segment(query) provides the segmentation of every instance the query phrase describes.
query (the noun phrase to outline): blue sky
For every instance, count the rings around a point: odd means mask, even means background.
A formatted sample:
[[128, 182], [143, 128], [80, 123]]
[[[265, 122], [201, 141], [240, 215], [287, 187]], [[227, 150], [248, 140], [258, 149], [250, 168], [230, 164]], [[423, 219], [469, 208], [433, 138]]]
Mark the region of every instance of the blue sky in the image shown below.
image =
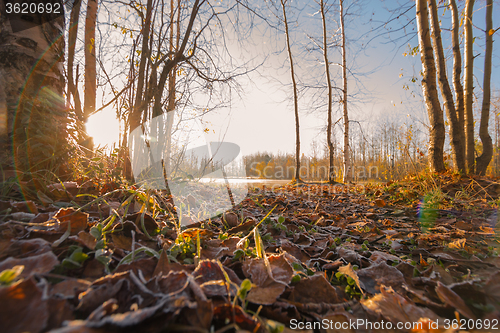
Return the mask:
[[[419, 85], [410, 83], [411, 76], [418, 76], [421, 68], [419, 56], [402, 56], [407, 49], [407, 41], [412, 47], [419, 45], [416, 37], [409, 39], [417, 27], [411, 22], [406, 33], [391, 32], [415, 17], [415, 10], [411, 9], [407, 14], [386, 27], [369, 32], [396, 13], [399, 1], [357, 1], [361, 6], [354, 8], [345, 25], [348, 38], [348, 66], [357, 76], [351, 75], [349, 82], [349, 92], [353, 95], [350, 101], [350, 118], [357, 121], [368, 130], [373, 129], [384, 121], [407, 122], [426, 122], [426, 112], [423, 106]], [[207, 115], [204, 119], [211, 129], [208, 141], [221, 139], [240, 145], [243, 155], [259, 151], [294, 153], [295, 140], [294, 117], [287, 57], [284, 51], [285, 41], [282, 33], [257, 28], [247, 42], [253, 42], [247, 49], [242, 49], [234, 43], [230, 50], [235, 58], [242, 61], [267, 55], [266, 63], [247, 77], [240, 77], [241, 97], [233, 99], [231, 107], [222, 109]], [[303, 85], [324, 82], [323, 64], [316, 60], [322, 56], [317, 52], [308, 52], [306, 48], [310, 45], [308, 35], [320, 37], [320, 16], [316, 13], [319, 6], [313, 1], [292, 1], [293, 6], [300, 9], [290, 13], [291, 20], [298, 19], [298, 24], [292, 23], [293, 52], [294, 62], [298, 65], [297, 76]], [[325, 141], [326, 106], [311, 113], [313, 106], [324, 104], [325, 95], [304, 95], [300, 103], [302, 152], [310, 155], [312, 140]], [[481, 90], [482, 78], [484, 33], [478, 29], [484, 27], [484, 1], [476, 1], [474, 20], [476, 41], [474, 47], [475, 55], [476, 94]], [[107, 124], [99, 130], [97, 124], [88, 126], [90, 131], [94, 129], [97, 133], [110, 132], [113, 112], [104, 112], [90, 121]], [[492, 89], [500, 89], [499, 46], [494, 43]], [[335, 1], [328, 24], [332, 36], [337, 28], [336, 15], [337, 5]], [[329, 50], [331, 62], [341, 61], [338, 48]], [[500, 17], [500, 5], [497, 1], [494, 12], [494, 29], [499, 26], [500, 22], [495, 22], [495, 17]], [[341, 82], [337, 66], [331, 65], [335, 83]], [[442, 29], [449, 27], [449, 11], [442, 18]], [[443, 29], [443, 40], [449, 40], [449, 32]], [[336, 127], [336, 135], [341, 138], [340, 128]], [[340, 118], [338, 107], [333, 118]], [[413, 2], [401, 1], [402, 5]], [[494, 34], [494, 41], [500, 32]], [[402, 88], [408, 84], [408, 91]], [[483, 98], [479, 92], [478, 98]]]

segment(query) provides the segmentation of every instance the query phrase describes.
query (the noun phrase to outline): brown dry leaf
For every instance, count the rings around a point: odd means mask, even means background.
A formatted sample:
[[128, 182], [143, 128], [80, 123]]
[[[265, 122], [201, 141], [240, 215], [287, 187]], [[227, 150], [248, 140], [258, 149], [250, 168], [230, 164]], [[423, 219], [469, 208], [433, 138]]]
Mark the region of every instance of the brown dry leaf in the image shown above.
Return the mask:
[[471, 224], [464, 221], [459, 221], [454, 224], [454, 225], [456, 228], [467, 231], [470, 231], [474, 229], [472, 225]]
[[363, 299], [360, 301], [363, 307], [385, 317], [387, 319], [394, 323], [401, 322], [416, 322], [421, 318], [428, 318], [434, 321], [439, 320], [442, 322], [442, 319], [429, 309], [416, 306], [414, 303], [399, 295], [390, 287], [381, 286], [380, 289], [381, 293], [377, 294], [371, 298], [367, 299]]
[[[84, 269], [81, 277], [86, 279], [90, 279], [92, 280], [97, 279], [101, 277], [106, 274], [104, 265], [96, 259], [94, 258], [95, 259], [86, 260], [84, 264]], [[119, 268], [124, 265], [121, 265]]]
[[43, 253], [52, 251], [50, 242], [40, 238], [33, 238], [35, 239], [23, 240], [19, 240], [13, 241], [10, 245], [7, 250], [0, 252], [0, 260], [11, 256], [14, 257], [26, 257], [31, 256], [38, 255]]
[[359, 263], [359, 262], [361, 259], [361, 255], [356, 252], [356, 251], [349, 249], [343, 248], [345, 247], [340, 247], [337, 252], [338, 252], [339, 257], [343, 258], [343, 259], [349, 263]]
[[248, 314], [239, 306], [234, 307], [230, 304], [224, 304], [215, 307], [213, 312], [214, 318], [215, 323], [217, 327], [225, 327], [229, 323], [233, 323], [237, 324], [240, 328], [245, 330], [249, 332], [258, 333], [266, 333], [267, 331], [264, 326], [256, 319]]
[[65, 232], [68, 228], [70, 221], [71, 223], [71, 229], [70, 234], [75, 235], [87, 228], [88, 214], [80, 211], [76, 211], [74, 208], [70, 207], [71, 208], [62, 208], [55, 214], [53, 218], [59, 222], [58, 231], [61, 232]]
[[[220, 265], [214, 260], [202, 260], [198, 265], [198, 266], [192, 274], [198, 284], [200, 284], [201, 288], [207, 296], [221, 296], [234, 295], [237, 293], [238, 287], [241, 283], [241, 281], [231, 269], [224, 267], [225, 272], [223, 272]], [[226, 281], [225, 275], [226, 273], [230, 281]]]
[[117, 212], [122, 217], [125, 211], [124, 207], [122, 207], [120, 202], [114, 201], [109, 201], [106, 203], [100, 203], [98, 209], [99, 209], [99, 213], [103, 214], [103, 217], [107, 217], [112, 214], [113, 214], [113, 210]]
[[294, 274], [293, 269], [285, 258], [284, 253], [279, 255], [272, 255], [268, 256], [269, 264], [270, 264], [273, 277], [275, 280], [286, 284], [290, 283]]
[[0, 319], [2, 331], [7, 332], [41, 332], [46, 328], [49, 318], [49, 311], [47, 301], [43, 300], [42, 292], [36, 285], [34, 280], [31, 277], [30, 279], [22, 280], [8, 287], [0, 288], [0, 305], [1, 303]]
[[242, 232], [248, 231], [252, 228], [257, 224], [257, 221], [255, 219], [249, 218], [246, 221], [228, 230], [227, 231], [228, 234], [234, 234], [244, 231]]
[[452, 290], [439, 281], [438, 281], [437, 285], [435, 289], [437, 294], [443, 303], [447, 304], [454, 308], [459, 312], [466, 317], [470, 319], [476, 319], [476, 316], [465, 303], [463, 299]]
[[[363, 282], [360, 281], [360, 279], [356, 273], [353, 269], [350, 263], [346, 266], [339, 267], [338, 272], [350, 277], [354, 280], [357, 286], [361, 291], [364, 295], [364, 290], [366, 290], [365, 286], [364, 286]], [[386, 264], [384, 263], [383, 263], [384, 265]]]
[[380, 292], [381, 285], [389, 286], [399, 292], [403, 290], [402, 286], [405, 282], [404, 275], [395, 267], [387, 265], [385, 262], [380, 262], [367, 268], [361, 269], [353, 273], [357, 274], [359, 281], [365, 290], [370, 293], [373, 294]]
[[[154, 218], [149, 214], [145, 213], [144, 216], [144, 227], [149, 235], [153, 235], [157, 232], [159, 227]], [[124, 221], [130, 221], [136, 224], [137, 228], [142, 232], [145, 232], [142, 228], [142, 218], [143, 214], [141, 213], [134, 213], [136, 214], [131, 214], [127, 215], [124, 217]]]
[[79, 279], [67, 279], [52, 286], [50, 294], [53, 295], [58, 295], [64, 298], [69, 299], [75, 298], [82, 292], [89, 288], [91, 284], [90, 282], [85, 280]]
[[500, 272], [498, 272], [490, 276], [490, 277], [486, 283], [485, 288], [484, 286], [484, 291], [490, 303], [494, 305], [497, 310], [500, 311]]
[[62, 184], [60, 183], [56, 183], [48, 185], [47, 188], [52, 196], [55, 200], [59, 200], [72, 199], [78, 194], [79, 188], [78, 184], [75, 182], [63, 182]]
[[115, 247], [121, 249], [128, 251], [132, 251], [132, 238], [124, 235], [120, 233], [112, 233], [111, 236], [112, 241]]
[[282, 239], [281, 242], [281, 248], [284, 252], [285, 251], [294, 257], [299, 261], [302, 262], [306, 262], [311, 259], [311, 258], [302, 248], [291, 242], [287, 239]]
[[170, 262], [168, 258], [167, 252], [167, 248], [165, 247], [164, 246], [162, 253], [161, 251], [160, 257], [156, 266], [153, 273], [153, 276], [163, 275], [164, 276], [168, 275], [171, 271], [183, 271], [187, 269], [182, 265], [174, 262]]
[[386, 206], [386, 202], [382, 199], [375, 199], [374, 201], [376, 206], [378, 207], [382, 207], [381, 208]]
[[22, 201], [20, 202], [10, 202], [10, 205], [12, 209], [12, 212], [24, 212], [29, 213], [38, 214], [38, 210], [35, 203], [32, 201]]
[[[155, 269], [157, 265], [157, 260], [152, 257], [143, 258], [137, 259], [127, 264], [123, 264], [117, 267], [114, 273], [124, 272], [129, 271], [133, 273], [137, 276], [141, 275], [146, 281], [152, 278]], [[100, 266], [103, 267], [103, 265]]]
[[223, 219], [226, 224], [231, 228], [236, 227], [239, 223], [240, 222], [237, 214], [233, 212], [225, 212], [223, 215]]
[[100, 306], [104, 302], [112, 298], [118, 298], [117, 295], [123, 288], [123, 292], [130, 295], [130, 284], [128, 278], [129, 272], [124, 272], [111, 275], [109, 275], [95, 281], [94, 282], [91, 287], [79, 295], [79, 303], [76, 309], [84, 313], [89, 314]]
[[62, 326], [63, 322], [65, 321], [74, 319], [73, 310], [74, 312], [74, 307], [69, 301], [65, 299], [55, 298], [49, 298], [47, 301], [48, 306], [49, 318], [47, 326], [48, 330]]
[[376, 263], [379, 262], [384, 261], [382, 262], [393, 261], [393, 262], [397, 261], [399, 262], [401, 259], [398, 257], [394, 255], [387, 253], [379, 251], [373, 251], [371, 257], [370, 255], [370, 260], [371, 260]]
[[323, 274], [317, 274], [310, 277], [300, 280], [294, 287], [289, 299], [294, 302], [305, 303], [322, 303], [335, 304], [341, 302], [341, 298], [338, 296], [337, 291], [326, 279]]
[[110, 333], [110, 331], [106, 329], [98, 328], [93, 328], [85, 326], [86, 325], [86, 321], [80, 320], [73, 320], [66, 323], [65, 324], [66, 326], [56, 329], [49, 331], [52, 333]]
[[264, 259], [258, 258], [247, 260], [243, 263], [242, 269], [245, 276], [249, 277], [255, 287], [252, 288], [248, 294], [247, 299], [252, 302], [259, 304], [273, 304], [279, 296], [285, 291], [286, 284], [279, 282], [271, 277], [268, 272]]
[[94, 250], [96, 245], [97, 241], [94, 237], [87, 232], [83, 231], [80, 231], [78, 234], [77, 240], [78, 242], [91, 250]]
[[0, 263], [0, 272], [6, 269], [9, 269], [15, 266], [20, 265], [24, 266], [24, 269], [20, 275], [20, 277], [25, 278], [37, 273], [47, 273], [51, 271], [59, 262], [56, 256], [51, 252], [46, 252], [39, 255], [18, 259], [11, 257], [7, 259]]
[[184, 237], [188, 237], [192, 239], [196, 239], [199, 235], [201, 241], [208, 240], [212, 238], [215, 234], [213, 231], [207, 229], [195, 228], [189, 228], [180, 234]]

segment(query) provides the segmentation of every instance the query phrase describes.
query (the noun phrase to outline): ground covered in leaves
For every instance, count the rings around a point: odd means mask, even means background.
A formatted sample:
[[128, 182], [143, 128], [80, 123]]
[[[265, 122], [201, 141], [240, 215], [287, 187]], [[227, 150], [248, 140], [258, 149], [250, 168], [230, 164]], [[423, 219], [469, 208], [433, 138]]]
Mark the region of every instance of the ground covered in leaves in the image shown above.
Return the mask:
[[[288, 332], [298, 330], [304, 332], [422, 332], [500, 331], [500, 222], [498, 213], [500, 182], [489, 179], [444, 175], [414, 177], [405, 181], [378, 185], [338, 185], [308, 184], [251, 190], [245, 200], [231, 211], [187, 228], [180, 225], [171, 199], [163, 193], [142, 191], [134, 188], [114, 189], [112, 184], [98, 191], [79, 183], [54, 184], [40, 190], [32, 201], [0, 200], [0, 320], [3, 332]], [[198, 204], [191, 196], [183, 199], [188, 206]], [[16, 188], [10, 188], [14, 198]]]

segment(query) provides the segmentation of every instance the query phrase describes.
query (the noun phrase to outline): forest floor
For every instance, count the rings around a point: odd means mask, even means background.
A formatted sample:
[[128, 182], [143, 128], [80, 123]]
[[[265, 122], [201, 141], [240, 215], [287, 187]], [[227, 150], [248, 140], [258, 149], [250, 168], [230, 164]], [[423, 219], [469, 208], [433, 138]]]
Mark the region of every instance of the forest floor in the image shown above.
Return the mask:
[[[402, 181], [375, 185], [341, 185], [303, 184], [250, 190], [248, 196], [231, 211], [185, 229], [177, 224], [171, 198], [160, 193], [144, 192], [137, 189], [87, 188], [75, 181], [41, 188], [31, 201], [0, 200], [0, 320], [3, 332], [239, 332], [446, 332], [471, 331], [491, 332], [500, 330], [500, 181], [492, 179], [445, 174], [416, 176]], [[12, 186], [2, 192], [5, 198], [14, 198], [20, 193]]]

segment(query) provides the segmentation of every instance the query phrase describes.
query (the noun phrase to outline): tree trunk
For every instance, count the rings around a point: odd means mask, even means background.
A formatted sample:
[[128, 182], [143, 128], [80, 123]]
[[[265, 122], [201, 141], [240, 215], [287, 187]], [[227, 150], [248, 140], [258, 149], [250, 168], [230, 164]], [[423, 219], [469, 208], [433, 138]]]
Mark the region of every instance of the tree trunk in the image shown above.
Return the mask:
[[83, 118], [81, 103], [79, 95], [77, 88], [77, 82], [78, 78], [74, 79], [74, 65], [75, 49], [76, 45], [79, 22], [79, 17], [81, 8], [82, 0], [75, 0], [71, 11], [70, 20], [70, 24], [68, 34], [68, 62], [67, 66], [68, 86], [68, 92], [67, 96], [68, 104], [69, 106], [71, 97], [73, 97], [75, 109], [75, 113], [79, 119]]
[[473, 61], [474, 59], [473, 52], [472, 16], [473, 12], [474, 0], [467, 0], [465, 7], [464, 30], [464, 66], [465, 70], [464, 81], [464, 85], [465, 89], [464, 94], [465, 131], [466, 143], [466, 157], [468, 172], [472, 174], [475, 168], [474, 164], [475, 160], [474, 133], [473, 102]]
[[332, 95], [333, 94], [330, 73], [328, 54], [327, 37], [326, 20], [324, 6], [324, 1], [322, 0], [320, 2], [320, 8], [322, 21], [323, 35], [323, 54], [325, 65], [325, 76], [327, 84], [328, 90], [328, 103], [327, 110], [328, 114], [327, 119], [327, 141], [329, 160], [328, 182], [331, 184], [334, 183], [334, 160], [333, 162], [334, 154], [334, 148], [332, 140], [333, 123], [332, 118], [332, 104], [333, 100]]
[[[88, 120], [89, 116], [95, 112], [96, 98], [96, 86], [97, 82], [96, 75], [96, 51], [95, 35], [97, 14], [98, 4], [97, 0], [88, 0], [87, 5], [87, 11], [85, 23], [85, 81], [84, 104], [83, 118], [80, 120], [85, 124]], [[91, 152], [93, 149], [93, 142], [92, 138], [87, 136], [80, 144]]]
[[[176, 82], [176, 78], [177, 66], [174, 66], [169, 77], [168, 95], [167, 114], [167, 121], [165, 130], [167, 134], [166, 149], [164, 163], [165, 173], [167, 177], [170, 177], [170, 160], [172, 152], [172, 136], [173, 122], [175, 114], [176, 100], [175, 102]], [[179, 50], [180, 36], [180, 9], [181, 7], [180, 0], [177, 1], [177, 5], [176, 34], [176, 44], [174, 48], [174, 38], [174, 15], [175, 11], [174, 0], [171, 0], [170, 20], [172, 21], [170, 33], [170, 53]]]
[[419, 45], [423, 71], [422, 88], [430, 123], [429, 165], [431, 170], [435, 172], [445, 171], [443, 151], [445, 138], [445, 131], [443, 115], [440, 104], [436, 84], [436, 70], [434, 62], [432, 45], [431, 44], [426, 0], [416, 0], [416, 10]]
[[[435, 56], [437, 60], [436, 64], [438, 80], [441, 92], [444, 102], [444, 108], [450, 123], [450, 138], [452, 149], [452, 155], [455, 171], [461, 172], [465, 172], [465, 159], [463, 145], [463, 141], [461, 141], [460, 129], [452, 93], [449, 84], [446, 73], [446, 65], [442, 42], [441, 35], [441, 31], [439, 24], [436, 0], [429, 0], [428, 4], [432, 31], [432, 38]], [[459, 48], [457, 51], [460, 52]]]
[[460, 148], [461, 152], [459, 153], [463, 156], [464, 172], [467, 172], [466, 165], [466, 147], [464, 105], [464, 91], [461, 82], [461, 65], [462, 67], [461, 52], [459, 38], [459, 28], [460, 24], [457, 6], [455, 0], [450, 0], [450, 7], [452, 18], [452, 39], [453, 61], [453, 87], [454, 87], [456, 103], [455, 108], [457, 116], [459, 141], [461, 142]]
[[135, 102], [133, 107], [133, 111], [130, 117], [131, 131], [137, 127], [138, 127], [141, 122], [142, 114], [144, 108], [143, 105], [143, 95], [146, 65], [149, 60], [148, 53], [148, 43], [150, 32], [151, 19], [152, 9], [152, 0], [147, 1], [146, 13], [144, 21], [142, 27], [142, 45], [137, 84], [135, 99]]
[[286, 15], [286, 10], [285, 5], [287, 0], [281, 0], [282, 9], [283, 13], [283, 18], [285, 26], [285, 34], [287, 45], [287, 50], [289, 58], [290, 64], [290, 71], [292, 83], [294, 104], [294, 108], [296, 137], [296, 144], [295, 151], [296, 158], [295, 175], [295, 181], [300, 183], [300, 158], [301, 160], [300, 151], [300, 126], [299, 122], [298, 101], [298, 96], [297, 85], [295, 77], [294, 66], [292, 55], [291, 48], [288, 23]]
[[0, 0], [0, 119], [0, 166], [3, 170], [15, 168], [20, 171], [53, 173], [61, 177], [67, 174], [66, 161], [67, 114], [63, 94], [65, 82], [63, 74], [64, 50], [64, 7], [60, 1], [61, 14], [41, 14], [6, 15], [5, 0]]
[[490, 86], [492, 63], [492, 55], [493, 41], [492, 36], [494, 32], [492, 20], [493, 4], [493, 0], [487, 0], [486, 11], [486, 42], [485, 59], [483, 83], [483, 98], [481, 114], [481, 119], [479, 132], [483, 147], [482, 148], [482, 153], [476, 160], [476, 173], [480, 175], [484, 175], [491, 160], [493, 155], [493, 148], [492, 139], [489, 134], [488, 127], [489, 127], [490, 105], [491, 90]]
[[347, 78], [346, 57], [345, 34], [344, 15], [343, 4], [343, 0], [339, 0], [340, 8], [340, 13], [341, 35], [342, 64], [342, 75], [343, 83], [342, 90], [343, 94], [342, 101], [343, 107], [344, 129], [344, 140], [343, 163], [344, 170], [343, 177], [343, 181], [344, 183], [351, 180], [351, 169], [349, 157], [349, 148], [349, 121], [347, 105]]

